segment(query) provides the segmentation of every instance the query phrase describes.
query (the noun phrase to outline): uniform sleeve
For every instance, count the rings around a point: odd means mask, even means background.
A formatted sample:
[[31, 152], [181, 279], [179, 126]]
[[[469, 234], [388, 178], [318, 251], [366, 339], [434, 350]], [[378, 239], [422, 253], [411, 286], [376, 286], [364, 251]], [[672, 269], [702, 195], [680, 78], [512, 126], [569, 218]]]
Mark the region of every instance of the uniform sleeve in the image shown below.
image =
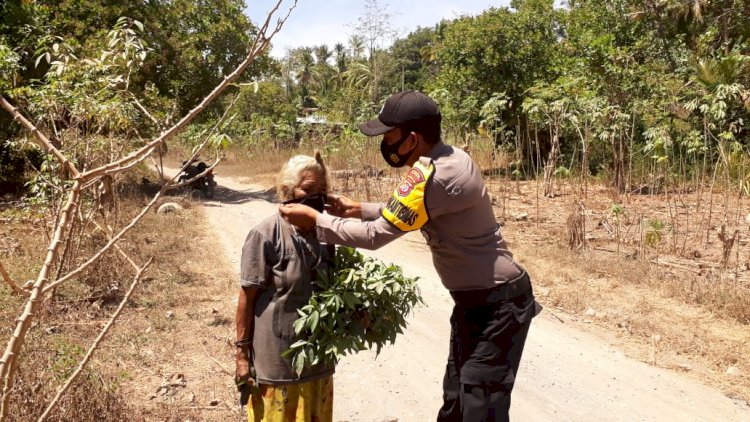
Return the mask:
[[362, 203], [361, 205], [362, 221], [373, 221], [377, 219], [381, 216], [382, 209], [385, 205], [382, 203]]
[[451, 166], [441, 169], [430, 181], [425, 196], [425, 202], [431, 219], [447, 214], [455, 213], [475, 205], [482, 197], [487, 195], [487, 191], [480, 174], [475, 166], [465, 163], [461, 163], [465, 165], [457, 167]]
[[271, 272], [273, 247], [272, 243], [256, 230], [252, 230], [248, 235], [242, 250], [240, 270], [240, 283], [242, 287], [257, 287], [264, 288], [269, 285]]
[[380, 217], [372, 221], [363, 221], [355, 219], [347, 219], [336, 217], [326, 214], [319, 214], [317, 220], [317, 230], [318, 238], [323, 242], [371, 250], [377, 249], [394, 240], [401, 236], [405, 233], [389, 223], [384, 218]]
[[425, 202], [430, 218], [438, 217], [442, 215], [451, 213], [454, 207], [460, 204], [461, 198], [459, 198], [460, 194], [455, 196], [452, 201], [448, 195], [444, 184], [434, 178], [433, 178], [427, 188], [425, 196]]

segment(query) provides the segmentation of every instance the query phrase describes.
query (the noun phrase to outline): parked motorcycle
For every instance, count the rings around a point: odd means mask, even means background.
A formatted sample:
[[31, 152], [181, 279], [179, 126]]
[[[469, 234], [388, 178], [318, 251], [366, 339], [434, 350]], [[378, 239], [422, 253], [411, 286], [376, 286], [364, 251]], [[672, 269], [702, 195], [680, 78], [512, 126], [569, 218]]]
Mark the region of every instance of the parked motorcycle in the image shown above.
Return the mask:
[[[194, 189], [199, 190], [205, 198], [209, 199], [213, 197], [217, 183], [214, 181], [213, 170], [211, 169], [199, 178], [190, 182], [189, 186]], [[205, 171], [209, 166], [202, 161], [194, 161], [187, 165], [187, 160], [182, 163], [184, 168], [178, 178], [178, 182], [183, 182], [192, 179]]]

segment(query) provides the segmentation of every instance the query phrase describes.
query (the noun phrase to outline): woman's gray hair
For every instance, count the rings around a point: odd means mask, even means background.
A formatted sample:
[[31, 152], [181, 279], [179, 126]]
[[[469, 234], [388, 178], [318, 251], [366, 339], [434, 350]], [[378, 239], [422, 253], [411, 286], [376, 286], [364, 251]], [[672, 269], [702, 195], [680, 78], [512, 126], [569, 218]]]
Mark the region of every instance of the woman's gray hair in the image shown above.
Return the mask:
[[284, 165], [278, 175], [277, 190], [277, 195], [281, 201], [286, 201], [294, 198], [294, 189], [299, 186], [302, 180], [302, 174], [307, 171], [311, 171], [320, 175], [325, 179], [327, 186], [330, 186], [330, 180], [324, 163], [320, 154], [317, 150], [314, 157], [303, 155], [297, 155], [290, 158]]

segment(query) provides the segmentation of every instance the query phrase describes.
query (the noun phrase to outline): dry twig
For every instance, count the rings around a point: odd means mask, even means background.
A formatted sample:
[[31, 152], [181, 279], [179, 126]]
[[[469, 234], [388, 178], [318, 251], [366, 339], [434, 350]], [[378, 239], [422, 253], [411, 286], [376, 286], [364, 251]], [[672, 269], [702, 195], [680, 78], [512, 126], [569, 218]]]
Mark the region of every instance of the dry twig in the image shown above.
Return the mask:
[[22, 289], [13, 281], [9, 274], [6, 270], [0, 261], [0, 273], [5, 281], [9, 286], [15, 294], [20, 294], [25, 296], [29, 296], [29, 292]]
[[220, 362], [210, 354], [208, 350], [202, 342], [201, 345], [207, 357], [209, 357], [221, 370], [221, 371], [230, 376], [235, 375], [228, 369]]
[[128, 291], [122, 300], [119, 306], [103, 329], [91, 345], [88, 351], [78, 366], [65, 383], [58, 391], [41, 416], [39, 417], [38, 422], [44, 421], [57, 404], [61, 398], [85, 367], [88, 363], [100, 343], [111, 328], [129, 300], [144, 273], [150, 265], [153, 259], [151, 257], [146, 264], [138, 270]]

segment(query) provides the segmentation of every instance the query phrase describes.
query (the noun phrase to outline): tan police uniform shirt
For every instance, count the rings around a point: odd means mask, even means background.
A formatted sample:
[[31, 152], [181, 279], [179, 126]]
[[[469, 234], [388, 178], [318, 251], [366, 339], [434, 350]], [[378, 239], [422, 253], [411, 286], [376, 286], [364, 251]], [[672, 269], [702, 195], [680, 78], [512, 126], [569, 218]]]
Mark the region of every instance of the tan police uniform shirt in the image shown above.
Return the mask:
[[[451, 291], [477, 290], [491, 288], [517, 278], [525, 271], [515, 262], [502, 236], [493, 212], [488, 192], [482, 178], [481, 171], [464, 151], [440, 142], [432, 148], [428, 155], [420, 158], [420, 163], [425, 167], [434, 166], [434, 172], [426, 183], [424, 199], [429, 219], [420, 229], [431, 250], [434, 264], [444, 286]], [[383, 217], [383, 204], [363, 203], [362, 220], [340, 218], [325, 214], [319, 215], [317, 221], [318, 237], [324, 242], [375, 250], [406, 233]]]

